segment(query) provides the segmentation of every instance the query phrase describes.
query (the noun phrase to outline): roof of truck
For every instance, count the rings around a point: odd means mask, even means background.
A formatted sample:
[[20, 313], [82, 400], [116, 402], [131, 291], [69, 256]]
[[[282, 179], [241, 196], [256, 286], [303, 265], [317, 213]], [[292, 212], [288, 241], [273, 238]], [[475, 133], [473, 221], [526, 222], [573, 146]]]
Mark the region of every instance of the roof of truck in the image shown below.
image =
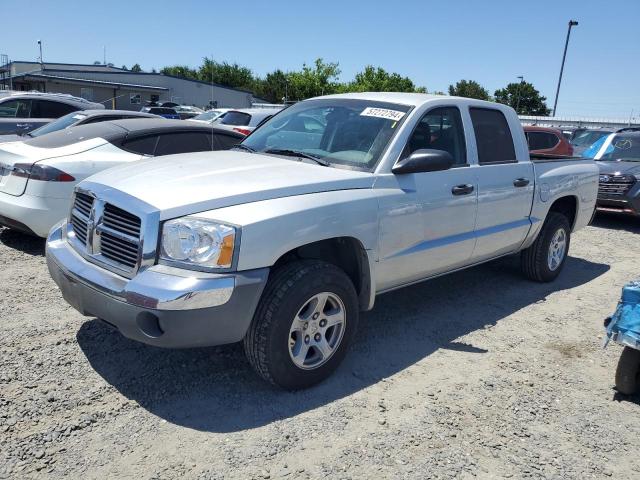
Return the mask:
[[484, 104], [496, 107], [507, 107], [499, 103], [480, 100], [462, 97], [417, 93], [389, 92], [358, 92], [356, 93], [350, 93], [329, 95], [320, 97], [316, 97], [313, 99], [339, 98], [365, 100], [394, 103], [399, 104], [413, 106], [419, 106], [431, 101], [440, 100], [455, 100], [456, 103], [479, 104]]

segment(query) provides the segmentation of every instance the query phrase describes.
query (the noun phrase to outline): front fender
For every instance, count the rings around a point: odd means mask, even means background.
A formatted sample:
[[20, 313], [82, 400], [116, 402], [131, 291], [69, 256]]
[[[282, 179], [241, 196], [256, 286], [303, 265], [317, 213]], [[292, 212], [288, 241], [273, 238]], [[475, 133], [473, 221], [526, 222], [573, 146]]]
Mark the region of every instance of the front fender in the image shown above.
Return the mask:
[[197, 214], [198, 217], [209, 218], [240, 226], [242, 230], [238, 262], [238, 270], [246, 270], [271, 266], [286, 253], [298, 247], [322, 240], [339, 237], [352, 237], [359, 241], [367, 252], [369, 259], [374, 261], [377, 250], [378, 206], [374, 189], [354, 189], [323, 192], [248, 203], [214, 210]]

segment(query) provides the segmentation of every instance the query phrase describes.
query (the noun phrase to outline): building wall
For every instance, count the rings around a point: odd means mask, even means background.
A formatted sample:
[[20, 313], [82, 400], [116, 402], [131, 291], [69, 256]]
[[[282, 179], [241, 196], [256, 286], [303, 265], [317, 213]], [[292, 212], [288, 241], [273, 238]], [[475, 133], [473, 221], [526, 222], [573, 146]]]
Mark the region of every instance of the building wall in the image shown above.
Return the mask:
[[253, 101], [253, 95], [249, 92], [209, 85], [205, 83], [176, 78], [159, 74], [153, 74], [126, 72], [113, 73], [103, 72], [58, 72], [54, 75], [61, 76], [67, 76], [78, 78], [162, 87], [170, 89], [163, 96], [163, 100], [173, 101], [177, 103], [205, 108], [213, 101], [217, 107], [249, 108]]
[[[56, 64], [46, 63], [46, 68], [42, 73], [61, 77], [122, 83], [135, 85], [154, 86], [169, 89], [160, 94], [160, 101], [173, 101], [177, 103], [196, 106], [202, 108], [208, 108], [211, 103], [217, 107], [238, 108], [246, 108], [251, 106], [253, 102], [253, 93], [235, 89], [212, 85], [206, 83], [150, 73], [137, 73], [98, 65], [94, 66]], [[135, 92], [133, 87], [123, 87], [127, 92], [119, 91], [117, 101], [117, 107], [132, 110], [138, 110], [141, 105], [131, 105], [129, 98], [129, 93], [140, 93], [142, 106], [155, 92], [141, 89]], [[40, 65], [35, 62], [13, 62], [12, 67], [12, 74], [17, 74], [29, 72], [35, 73], [40, 71]], [[51, 88], [47, 87], [47, 91], [54, 91], [73, 94], [77, 91], [79, 96], [79, 87], [72, 84], [64, 84], [59, 80]], [[102, 91], [100, 95], [96, 95], [94, 101], [101, 101], [113, 97], [113, 92], [106, 96]], [[97, 91], [100, 87], [92, 87]]]

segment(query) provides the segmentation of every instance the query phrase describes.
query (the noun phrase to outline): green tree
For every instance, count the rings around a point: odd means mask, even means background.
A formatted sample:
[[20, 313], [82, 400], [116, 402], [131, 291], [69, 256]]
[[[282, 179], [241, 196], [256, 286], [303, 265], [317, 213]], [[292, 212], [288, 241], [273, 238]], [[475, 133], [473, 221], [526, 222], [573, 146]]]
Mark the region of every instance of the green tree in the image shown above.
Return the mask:
[[417, 92], [426, 93], [425, 87], [416, 87], [411, 79], [404, 77], [397, 73], [390, 73], [382, 68], [369, 65], [361, 72], [357, 73], [354, 80], [344, 86], [345, 91], [354, 92], [364, 92], [368, 91], [377, 92]]
[[143, 71], [141, 67], [138, 63], [137, 63], [133, 65], [130, 71], [135, 73], [139, 73]]
[[548, 116], [551, 113], [545, 102], [547, 97], [542, 96], [538, 90], [530, 83], [524, 81], [517, 83], [509, 83], [505, 88], [497, 90], [494, 92], [495, 101], [508, 105], [515, 109], [519, 114], [526, 115]]
[[460, 80], [454, 85], [449, 85], [449, 95], [484, 100], [490, 100], [489, 92], [477, 82], [473, 80]]
[[183, 78], [194, 79], [198, 79], [198, 73], [196, 70], [184, 65], [175, 65], [162, 68], [160, 71], [162, 74], [175, 76]]
[[254, 88], [256, 95], [273, 103], [280, 103], [284, 97], [288, 97], [288, 84], [289, 80], [287, 74], [278, 69], [266, 75], [264, 79], [258, 77], [255, 81]]
[[338, 82], [338, 78], [341, 72], [338, 63], [325, 63], [322, 58], [317, 58], [312, 66], [304, 64], [301, 71], [287, 73], [288, 87], [289, 92], [288, 98], [294, 100], [301, 100], [315, 96], [331, 94], [339, 91], [341, 86]]
[[123, 70], [128, 70], [126, 66], [127, 65], [122, 65], [121, 68]]
[[230, 64], [226, 62], [221, 63], [205, 57], [203, 60], [203, 64], [198, 71], [198, 79], [203, 81], [210, 82], [230, 87], [251, 89], [254, 85], [254, 78], [252, 72], [249, 68], [241, 66], [237, 64]]

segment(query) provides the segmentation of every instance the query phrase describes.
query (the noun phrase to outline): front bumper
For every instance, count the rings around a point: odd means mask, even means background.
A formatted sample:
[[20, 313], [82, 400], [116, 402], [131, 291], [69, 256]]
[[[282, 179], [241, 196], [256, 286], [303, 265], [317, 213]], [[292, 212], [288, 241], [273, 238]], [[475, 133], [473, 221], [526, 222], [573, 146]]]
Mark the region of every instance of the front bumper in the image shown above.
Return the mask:
[[610, 195], [599, 192], [596, 206], [597, 210], [628, 214], [637, 216], [640, 215], [640, 181], [638, 181], [623, 195]]
[[62, 237], [63, 224], [53, 228], [47, 240], [46, 251], [47, 263], [51, 276], [59, 287], [65, 300], [83, 315], [97, 317], [117, 328], [125, 337], [155, 346], [177, 348], [220, 345], [240, 341], [247, 331], [268, 276], [269, 269], [265, 268], [230, 274], [211, 274], [157, 265], [140, 272], [131, 280], [108, 271], [82, 258]]
[[0, 224], [11, 228], [41, 237], [46, 238], [50, 229], [66, 215], [69, 209], [69, 199], [63, 199], [46, 197], [42, 197], [25, 194], [18, 196], [14, 196], [4, 193], [0, 193]]

